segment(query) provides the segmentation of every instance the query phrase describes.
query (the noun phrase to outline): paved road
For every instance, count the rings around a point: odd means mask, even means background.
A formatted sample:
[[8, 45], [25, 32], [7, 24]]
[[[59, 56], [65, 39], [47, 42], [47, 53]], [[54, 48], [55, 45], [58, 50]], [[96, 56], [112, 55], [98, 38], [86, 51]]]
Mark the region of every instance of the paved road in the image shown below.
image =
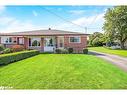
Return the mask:
[[96, 56], [104, 59], [108, 61], [113, 64], [114, 64], [119, 67], [125, 71], [127, 71], [127, 57], [121, 57], [116, 55], [103, 53], [98, 52], [94, 51], [89, 51], [89, 54], [96, 55]]

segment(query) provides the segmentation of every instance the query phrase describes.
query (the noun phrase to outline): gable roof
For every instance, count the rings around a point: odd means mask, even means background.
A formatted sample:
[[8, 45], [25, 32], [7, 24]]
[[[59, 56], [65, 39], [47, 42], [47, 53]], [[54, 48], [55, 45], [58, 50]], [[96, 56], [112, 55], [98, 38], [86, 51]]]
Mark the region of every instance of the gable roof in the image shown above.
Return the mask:
[[60, 30], [34, 30], [32, 31], [28, 31], [20, 32], [6, 33], [0, 33], [0, 36], [45, 36], [58, 35], [73, 35], [71, 34], [76, 35], [78, 35], [76, 34], [81, 35], [87, 35], [84, 33], [75, 32]]

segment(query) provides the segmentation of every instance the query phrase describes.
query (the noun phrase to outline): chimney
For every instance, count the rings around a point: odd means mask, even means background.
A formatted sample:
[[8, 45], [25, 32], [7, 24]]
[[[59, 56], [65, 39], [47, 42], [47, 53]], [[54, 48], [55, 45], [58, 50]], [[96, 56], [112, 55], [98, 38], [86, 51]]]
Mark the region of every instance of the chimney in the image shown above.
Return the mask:
[[47, 29], [50, 30], [51, 30], [51, 28]]

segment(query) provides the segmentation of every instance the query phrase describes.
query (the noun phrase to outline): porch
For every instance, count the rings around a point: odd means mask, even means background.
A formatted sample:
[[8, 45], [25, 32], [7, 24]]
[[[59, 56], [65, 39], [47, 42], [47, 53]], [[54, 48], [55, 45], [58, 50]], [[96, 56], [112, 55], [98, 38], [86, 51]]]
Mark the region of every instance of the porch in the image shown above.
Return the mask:
[[38, 50], [42, 52], [52, 52], [57, 48], [64, 48], [64, 36], [6, 36], [6, 37], [4, 36], [2, 37], [1, 38], [1, 44], [3, 44], [6, 46], [4, 47], [10, 48], [14, 45], [21, 45], [25, 47], [23, 48], [30, 49], [34, 49]]
[[38, 50], [42, 52], [52, 52], [57, 48], [64, 48], [64, 36], [45, 36], [41, 37], [26, 37], [28, 38], [28, 42], [27, 46], [28, 44], [28, 49], [34, 49]]

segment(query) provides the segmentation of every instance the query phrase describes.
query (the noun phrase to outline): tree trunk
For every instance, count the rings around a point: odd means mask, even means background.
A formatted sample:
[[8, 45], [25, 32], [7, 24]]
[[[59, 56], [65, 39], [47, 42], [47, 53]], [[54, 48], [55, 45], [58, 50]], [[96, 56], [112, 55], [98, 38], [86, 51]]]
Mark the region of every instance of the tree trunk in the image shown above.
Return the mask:
[[121, 47], [121, 49], [125, 49], [124, 45], [124, 41], [121, 41], [121, 45], [120, 43]]

